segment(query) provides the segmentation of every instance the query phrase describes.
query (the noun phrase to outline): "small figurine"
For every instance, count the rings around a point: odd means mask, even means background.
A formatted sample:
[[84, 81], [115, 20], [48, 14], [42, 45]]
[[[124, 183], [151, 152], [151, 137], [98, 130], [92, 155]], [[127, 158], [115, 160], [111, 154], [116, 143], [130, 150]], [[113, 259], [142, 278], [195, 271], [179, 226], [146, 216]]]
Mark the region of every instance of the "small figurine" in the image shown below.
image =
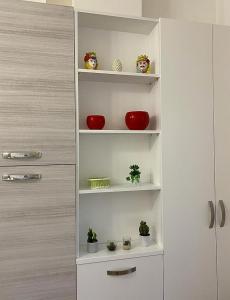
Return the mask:
[[96, 54], [95, 52], [89, 52], [85, 54], [84, 60], [85, 64], [85, 68], [88, 69], [96, 70], [98, 66], [98, 64]]
[[122, 72], [122, 64], [120, 60], [119, 59], [115, 59], [113, 62], [112, 66], [112, 70], [118, 72]]
[[142, 55], [138, 56], [136, 64], [136, 68], [138, 73], [150, 73], [150, 61], [147, 55]]

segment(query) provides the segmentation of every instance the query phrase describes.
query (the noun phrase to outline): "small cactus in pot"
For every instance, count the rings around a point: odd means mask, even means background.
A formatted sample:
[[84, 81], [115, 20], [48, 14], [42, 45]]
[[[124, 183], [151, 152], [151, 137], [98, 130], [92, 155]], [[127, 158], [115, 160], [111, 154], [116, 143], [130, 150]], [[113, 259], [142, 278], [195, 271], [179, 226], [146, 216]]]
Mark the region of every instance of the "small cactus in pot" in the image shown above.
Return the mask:
[[141, 221], [140, 224], [139, 228], [139, 232], [141, 240], [142, 245], [145, 247], [149, 246], [151, 242], [151, 239], [149, 231], [149, 227], [145, 221]]
[[98, 250], [98, 244], [97, 235], [93, 230], [92, 228], [89, 228], [88, 234], [86, 235], [88, 235], [87, 244], [87, 252], [90, 253], [96, 253]]

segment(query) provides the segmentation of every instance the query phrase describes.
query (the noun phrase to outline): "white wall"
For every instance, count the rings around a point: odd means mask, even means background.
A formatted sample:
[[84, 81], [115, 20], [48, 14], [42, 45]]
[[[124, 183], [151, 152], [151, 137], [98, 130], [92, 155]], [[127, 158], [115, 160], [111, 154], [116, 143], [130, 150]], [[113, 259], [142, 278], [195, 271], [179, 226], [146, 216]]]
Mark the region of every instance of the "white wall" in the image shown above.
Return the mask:
[[105, 12], [109, 13], [110, 12], [114, 14], [130, 15], [135, 16], [141, 16], [142, 14], [142, 0], [74, 0], [75, 4], [75, 5], [78, 9], [85, 10], [101, 12]]
[[68, 6], [72, 6], [72, 2], [73, 4], [72, 0], [46, 0], [46, 3], [49, 4], [55, 4]]
[[230, 25], [230, 0], [217, 0], [216, 11], [216, 20], [218, 24], [229, 25]]
[[215, 23], [216, 19], [216, 1], [222, 1], [229, 2], [228, 6], [230, 7], [230, 0], [143, 0], [143, 15], [150, 17], [164, 17], [182, 19], [190, 20], [194, 21], [203, 22]]
[[23, 0], [26, 1], [37, 2], [46, 3], [46, 0]]

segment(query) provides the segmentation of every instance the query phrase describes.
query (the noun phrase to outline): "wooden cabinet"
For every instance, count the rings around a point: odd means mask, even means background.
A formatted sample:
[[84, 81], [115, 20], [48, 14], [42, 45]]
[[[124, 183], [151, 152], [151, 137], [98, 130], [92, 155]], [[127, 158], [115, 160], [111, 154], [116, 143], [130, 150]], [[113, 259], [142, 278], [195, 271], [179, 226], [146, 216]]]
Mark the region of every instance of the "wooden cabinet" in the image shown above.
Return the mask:
[[162, 125], [163, 185], [162, 189], [164, 202], [164, 247], [165, 253], [164, 262], [165, 270], [164, 289], [165, 300], [216, 300], [217, 294], [216, 261], [216, 243], [215, 228], [209, 228], [210, 220], [209, 200], [215, 207], [214, 178], [214, 150], [213, 127], [213, 90], [212, 67], [212, 26], [208, 25], [168, 20], [162, 20], [161, 25], [162, 68], [161, 72], [162, 98]]
[[74, 71], [74, 13], [72, 8], [13, 0], [9, 1], [0, 0], [0, 109], [0, 247], [0, 300], [72, 300], [76, 299], [75, 202], [75, 104]]
[[[17, 165], [36, 165], [57, 163], [64, 164], [75, 164], [75, 102], [74, 79], [74, 15], [73, 8], [13, 0], [9, 1], [0, 0], [0, 34], [1, 38], [0, 61], [0, 165], [4, 166]], [[40, 159], [3, 159], [2, 153], [7, 152], [20, 153], [22, 156], [25, 151], [37, 151], [43, 153]]]
[[152, 256], [122, 260], [103, 262], [99, 263], [78, 265], [78, 300], [93, 300], [95, 297], [101, 300], [115, 300], [119, 299], [124, 300], [138, 300], [142, 299], [149, 300], [163, 300], [163, 296], [162, 292], [163, 286], [163, 260], [161, 255], [159, 256]]
[[[230, 247], [230, 221], [229, 217], [230, 207], [230, 187], [229, 183], [230, 173], [230, 134], [229, 130], [230, 110], [230, 93], [229, 76], [230, 54], [230, 28], [225, 26], [214, 26], [213, 38], [214, 64], [214, 82], [215, 126], [215, 170], [217, 210], [216, 227], [217, 225], [217, 245], [218, 271], [218, 300], [228, 300], [230, 296], [229, 276], [230, 272], [230, 263], [229, 259]], [[222, 222], [224, 217], [224, 213], [226, 213], [226, 222]], [[221, 204], [223, 204], [223, 211], [221, 211]]]
[[[76, 292], [75, 263], [75, 166], [25, 166], [23, 167], [4, 167], [0, 168], [0, 176], [9, 175], [17, 180], [0, 181], [0, 239], [1, 243], [0, 252], [0, 298], [3, 300], [39, 300], [43, 299], [58, 300], [74, 300]], [[20, 176], [30, 174], [42, 175], [39, 180], [34, 179], [30, 180], [24, 179]]]

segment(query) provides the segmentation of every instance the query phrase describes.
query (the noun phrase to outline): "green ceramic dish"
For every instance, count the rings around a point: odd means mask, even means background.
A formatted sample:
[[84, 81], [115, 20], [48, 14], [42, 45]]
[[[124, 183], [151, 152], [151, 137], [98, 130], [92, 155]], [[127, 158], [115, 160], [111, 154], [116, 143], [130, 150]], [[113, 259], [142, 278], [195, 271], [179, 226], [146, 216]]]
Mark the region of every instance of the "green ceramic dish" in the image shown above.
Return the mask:
[[91, 189], [100, 189], [109, 188], [110, 186], [110, 179], [108, 178], [89, 178], [88, 180], [88, 184]]

